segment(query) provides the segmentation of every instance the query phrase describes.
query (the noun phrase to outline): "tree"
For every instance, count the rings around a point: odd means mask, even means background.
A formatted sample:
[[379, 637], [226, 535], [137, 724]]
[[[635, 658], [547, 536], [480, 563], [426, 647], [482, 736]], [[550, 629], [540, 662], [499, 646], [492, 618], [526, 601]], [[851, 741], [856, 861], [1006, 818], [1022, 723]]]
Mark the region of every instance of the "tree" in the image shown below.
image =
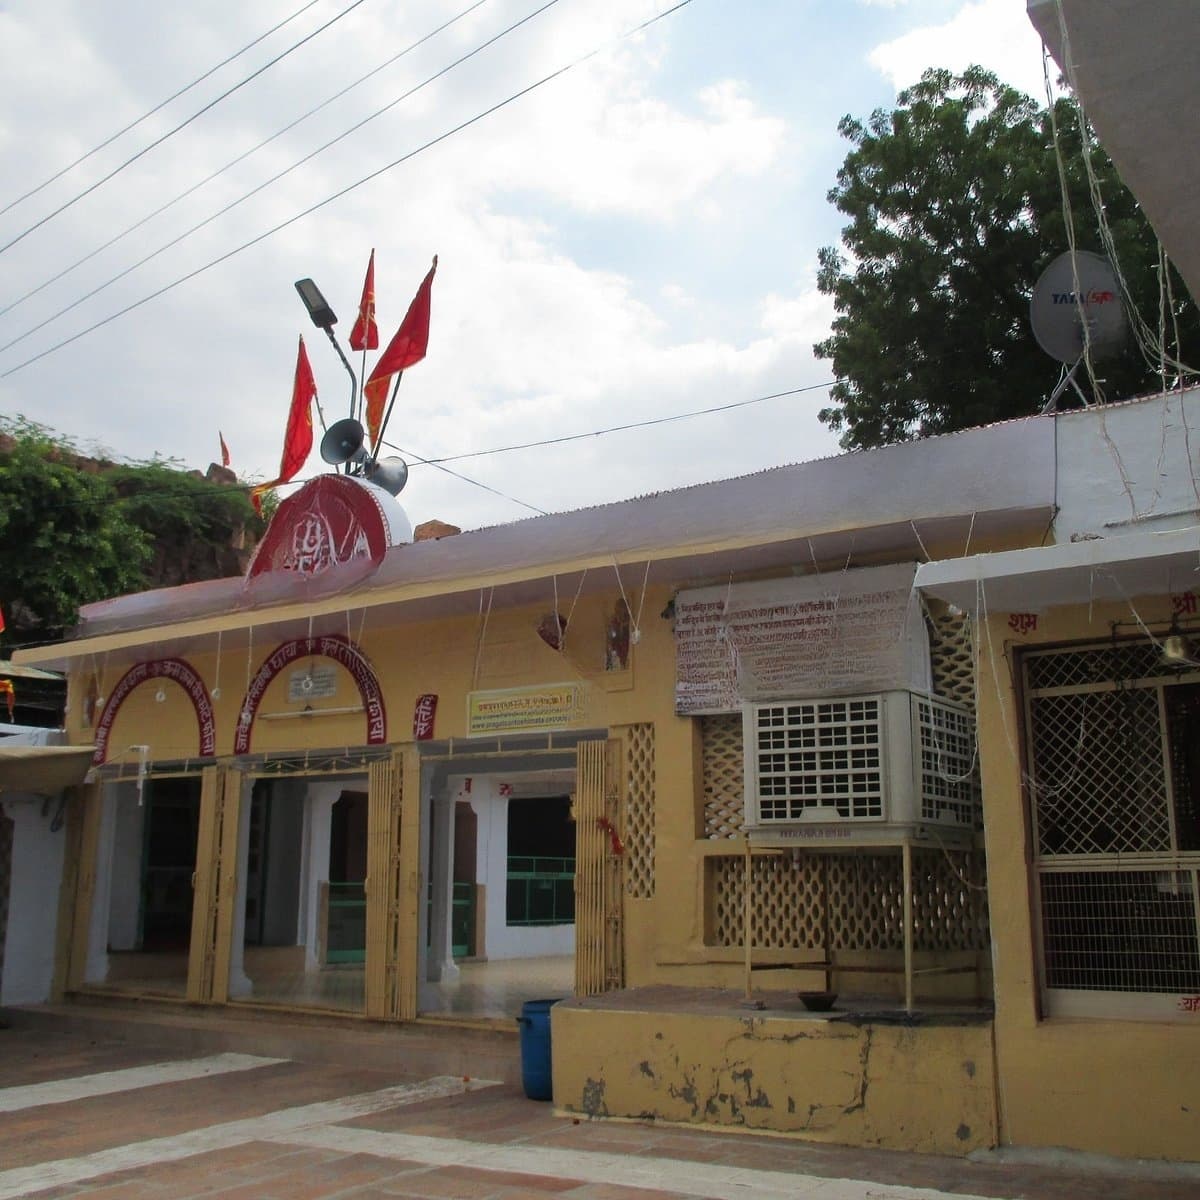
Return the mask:
[[6, 642], [54, 639], [76, 621], [80, 605], [151, 587], [238, 574], [242, 567], [239, 549], [247, 532], [253, 541], [264, 529], [242, 488], [214, 483], [161, 460], [120, 466], [81, 455], [73, 445], [33, 422], [0, 418], [0, 607], [7, 621]]
[[62, 458], [61, 448], [38, 427], [23, 422], [10, 432], [11, 445], [0, 457], [0, 607], [7, 618], [7, 636], [17, 641], [56, 636], [75, 621], [79, 605], [140, 588], [150, 552], [149, 539], [114, 505], [111, 485], [99, 474], [86, 473]]
[[[1057, 151], [1050, 112], [977, 66], [959, 76], [933, 69], [898, 97], [894, 111], [876, 110], [865, 124], [847, 115], [838, 127], [852, 144], [828, 199], [850, 219], [841, 238], [848, 256], [829, 246], [819, 253], [818, 287], [835, 301], [831, 336], [813, 347], [819, 357], [832, 360], [836, 380], [820, 419], [841, 433], [845, 449], [873, 447], [1040, 411], [1059, 377], [1057, 365], [1036, 344], [1029, 325], [1029, 301], [1036, 278], [1051, 260], [1070, 246], [1058, 166], [1061, 153], [1077, 248], [1103, 253], [1088, 183], [1076, 105], [1069, 97], [1056, 100]], [[1159, 322], [1158, 248], [1153, 232], [1107, 155], [1089, 138], [1092, 165], [1123, 271], [1138, 309], [1155, 328]], [[1096, 365], [1106, 399], [1125, 397], [1161, 387], [1163, 377], [1132, 340], [1121, 355]], [[1174, 311], [1165, 315], [1169, 339], [1176, 326], [1181, 338], [1168, 348], [1185, 362], [1200, 349], [1200, 319], [1177, 274], [1170, 272]]]

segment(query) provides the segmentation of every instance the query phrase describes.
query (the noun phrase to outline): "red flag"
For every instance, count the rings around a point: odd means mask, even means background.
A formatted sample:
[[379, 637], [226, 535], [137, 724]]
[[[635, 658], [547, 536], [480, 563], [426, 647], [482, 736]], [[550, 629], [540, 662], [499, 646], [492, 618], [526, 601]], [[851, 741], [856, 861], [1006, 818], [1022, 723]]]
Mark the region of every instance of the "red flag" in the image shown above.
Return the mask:
[[317, 394], [316, 386], [302, 336], [300, 336], [292, 397], [279, 475], [275, 480], [253, 487], [250, 495], [256, 509], [260, 511], [259, 497], [263, 492], [292, 479], [304, 464], [313, 446], [313, 428], [311, 406]]
[[373, 447], [377, 444], [389, 382], [394, 375], [415, 364], [425, 357], [428, 345], [431, 308], [431, 288], [438, 261], [436, 254], [430, 269], [420, 286], [397, 332], [376, 364], [365, 386], [367, 430]]
[[375, 318], [374, 251], [372, 249], [366, 274], [357, 318], [349, 337], [349, 345], [354, 351], [372, 350], [377, 349], [379, 344], [378, 330]]
[[222, 466], [229, 467], [231, 461], [230, 452], [221, 432], [219, 430], [219, 437]]
[[6, 625], [2, 609], [0, 609], [0, 633], [4, 632], [6, 628]]

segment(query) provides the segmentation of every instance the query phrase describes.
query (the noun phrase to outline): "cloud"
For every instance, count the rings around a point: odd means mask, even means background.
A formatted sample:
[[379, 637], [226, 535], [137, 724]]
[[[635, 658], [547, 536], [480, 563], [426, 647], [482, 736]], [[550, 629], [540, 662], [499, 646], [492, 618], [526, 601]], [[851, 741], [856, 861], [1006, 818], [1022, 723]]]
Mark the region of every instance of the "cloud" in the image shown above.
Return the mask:
[[1044, 98], [1041, 43], [1026, 14], [1024, 4], [1013, 0], [974, 0], [963, 5], [948, 22], [912, 29], [897, 38], [874, 47], [868, 56], [869, 62], [890, 81], [897, 91], [917, 81], [924, 69], [941, 66], [957, 72], [972, 64], [979, 64], [995, 72], [1001, 80], [1036, 98]]

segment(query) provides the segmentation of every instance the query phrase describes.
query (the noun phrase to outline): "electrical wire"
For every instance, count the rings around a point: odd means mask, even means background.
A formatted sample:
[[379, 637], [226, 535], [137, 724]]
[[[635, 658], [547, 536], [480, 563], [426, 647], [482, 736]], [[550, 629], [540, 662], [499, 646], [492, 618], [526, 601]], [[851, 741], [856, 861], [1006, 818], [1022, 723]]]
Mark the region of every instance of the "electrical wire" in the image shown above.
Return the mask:
[[[675, 414], [670, 416], [527, 443], [429, 459], [414, 454], [385, 439], [382, 444], [402, 454], [411, 456], [416, 464], [432, 466], [461, 479], [544, 515], [550, 515], [543, 510], [518, 500], [445, 467], [445, 463], [467, 458], [504, 453], [512, 450], [537, 448], [602, 436], [612, 433], [648, 427], [731, 410], [765, 402], [769, 400], [832, 387], [833, 381], [769, 394], [729, 404]], [[138, 499], [148, 496], [160, 496], [164, 498], [194, 494], [194, 489], [146, 488], [135, 494]], [[80, 503], [75, 501], [42, 506], [48, 510], [93, 506], [111, 502], [98, 500]], [[289, 484], [309, 483], [315, 476], [291, 480]], [[239, 489], [248, 490], [257, 485], [249, 482], [239, 484]], [[223, 498], [223, 493], [213, 492], [213, 498]], [[208, 497], [196, 496], [198, 502]]]
[[0, 347], [0, 353], [19, 343], [178, 244], [324, 152], [460, 65], [489, 47], [556, 4], [560, 0], [546, 0], [541, 6], [367, 116], [333, 138], [156, 249]]
[[1, 254], [102, 186], [146, 154], [185, 128], [207, 112], [359, 7], [366, 0], [353, 0], [347, 8], [263, 65], [121, 163], [109, 172], [57, 208], [28, 227], [19, 234], [0, 247]]
[[742, 408], [772, 400], [832, 387], [835, 381], [826, 381], [727, 404], [636, 422], [530, 442], [461, 453], [425, 461], [426, 465], [437, 465], [464, 459], [559, 444], [591, 438], [611, 433], [639, 429], [678, 421], [697, 416], [713, 414]]
[[152, 211], [105, 242], [0, 309], [0, 315], [6, 314], [97, 256], [143, 226], [304, 122], [479, 8], [490, 0], [476, 0], [472, 4], [321, 102], [168, 201]]
[[532, 83], [429, 140], [412, 150], [203, 265], [185, 274], [71, 336], [24, 360], [0, 374], [0, 379], [6, 378], [43, 359], [230, 259], [414, 158], [420, 154], [485, 119], [595, 57], [610, 44], [629, 38], [691, 4], [693, 0], [678, 0], [675, 4]]
[[426, 459], [412, 451], [400, 447], [390, 442], [382, 443], [419, 463], [433, 466], [447, 474], [478, 487], [495, 495], [544, 516], [551, 515], [548, 511], [504, 493], [488, 485], [453, 470], [438, 462]]
[[28, 191], [0, 208], [0, 216], [39, 192], [138, 125], [233, 61], [316, 5], [321, 0], [310, 0], [305, 5], [231, 55], [227, 57], [86, 152]]

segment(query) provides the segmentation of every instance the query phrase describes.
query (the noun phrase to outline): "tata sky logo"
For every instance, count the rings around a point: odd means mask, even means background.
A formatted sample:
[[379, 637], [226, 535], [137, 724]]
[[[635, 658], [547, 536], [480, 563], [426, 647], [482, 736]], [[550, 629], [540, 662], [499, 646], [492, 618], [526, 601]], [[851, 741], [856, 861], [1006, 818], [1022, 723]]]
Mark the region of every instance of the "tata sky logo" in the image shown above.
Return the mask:
[[1052, 305], [1070, 305], [1097, 306], [1116, 302], [1117, 298], [1114, 291], [1107, 290], [1092, 289], [1081, 295], [1072, 291], [1051, 293]]

